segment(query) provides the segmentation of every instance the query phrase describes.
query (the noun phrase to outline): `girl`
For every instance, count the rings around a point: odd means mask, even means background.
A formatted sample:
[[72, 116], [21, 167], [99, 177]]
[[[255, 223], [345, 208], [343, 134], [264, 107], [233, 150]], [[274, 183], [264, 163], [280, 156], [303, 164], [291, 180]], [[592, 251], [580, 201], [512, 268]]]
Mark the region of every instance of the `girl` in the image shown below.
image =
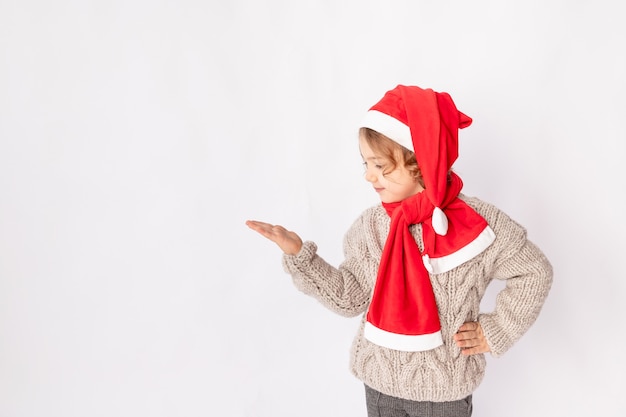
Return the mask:
[[[344, 262], [336, 269], [316, 254], [317, 246], [280, 226], [248, 220], [249, 227], [277, 244], [283, 250], [283, 265], [300, 290], [318, 299], [323, 305], [344, 316], [363, 315], [351, 352], [351, 372], [365, 384], [368, 416], [470, 416], [472, 412], [471, 395], [483, 378], [486, 362], [483, 354], [488, 352], [497, 357], [506, 352], [528, 329], [537, 317], [551, 286], [553, 269], [542, 252], [527, 239], [525, 229], [491, 204], [461, 194], [462, 180], [450, 169], [458, 154], [458, 129], [469, 126], [472, 120], [458, 110], [448, 94], [412, 86], [397, 85], [368, 111], [359, 133], [359, 145], [365, 168], [365, 178], [380, 196], [381, 204], [366, 210], [349, 229], [344, 240]], [[480, 301], [493, 278], [506, 280], [506, 287], [498, 294], [495, 311], [487, 313], [479, 312]]]

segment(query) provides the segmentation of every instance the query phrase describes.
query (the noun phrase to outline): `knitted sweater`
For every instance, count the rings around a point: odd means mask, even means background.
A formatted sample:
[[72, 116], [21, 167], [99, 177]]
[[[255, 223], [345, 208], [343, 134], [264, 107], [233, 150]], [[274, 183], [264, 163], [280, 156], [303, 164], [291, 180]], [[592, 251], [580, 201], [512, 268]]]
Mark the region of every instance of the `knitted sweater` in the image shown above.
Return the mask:
[[[453, 401], [466, 397], [475, 390], [483, 378], [486, 364], [484, 355], [463, 356], [452, 337], [464, 322], [478, 320], [482, 326], [492, 355], [497, 357], [503, 354], [527, 331], [539, 314], [552, 282], [552, 267], [541, 251], [527, 239], [525, 229], [495, 207], [478, 199], [459, 196], [486, 219], [496, 236], [494, 243], [478, 256], [448, 272], [430, 276], [437, 302], [444, 345], [432, 350], [421, 352], [401, 352], [376, 345], [363, 338], [364, 314], [352, 346], [350, 364], [352, 373], [367, 385], [385, 394], [415, 401]], [[283, 267], [290, 273], [297, 288], [319, 300], [326, 307], [344, 316], [351, 317], [367, 312], [377, 275], [379, 263], [390, 225], [390, 219], [380, 204], [367, 210], [354, 222], [344, 238], [344, 262], [336, 269], [316, 254], [317, 246], [308, 240], [297, 255], [283, 255]], [[495, 311], [488, 313], [479, 313], [480, 302], [490, 281], [494, 279], [506, 280], [506, 287], [497, 295]], [[413, 235], [422, 251], [421, 224], [410, 226]]]

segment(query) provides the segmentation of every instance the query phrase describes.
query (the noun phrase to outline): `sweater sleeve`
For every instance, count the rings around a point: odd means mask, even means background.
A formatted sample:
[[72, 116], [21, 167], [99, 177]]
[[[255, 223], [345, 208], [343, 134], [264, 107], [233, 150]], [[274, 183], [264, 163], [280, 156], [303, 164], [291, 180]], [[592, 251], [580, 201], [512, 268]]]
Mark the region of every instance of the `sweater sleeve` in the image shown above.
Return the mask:
[[326, 307], [342, 316], [353, 317], [364, 312], [369, 304], [372, 288], [372, 271], [376, 271], [375, 261], [370, 255], [364, 237], [362, 229], [363, 220], [359, 219], [349, 230], [344, 239], [344, 262], [337, 268], [329, 264], [317, 254], [317, 246], [312, 242], [306, 241], [298, 255], [283, 255], [283, 266], [286, 272], [290, 274], [296, 287], [306, 294], [314, 297]]
[[530, 327], [535, 321], [538, 316], [551, 287], [553, 276], [552, 266], [545, 256], [538, 247], [526, 238], [526, 233], [524, 229], [501, 212], [497, 222], [501, 223], [499, 233], [505, 236], [508, 243], [503, 246], [494, 264], [493, 278], [506, 280], [506, 287], [496, 296], [496, 305], [493, 312], [479, 315], [479, 320], [493, 356], [498, 357], [504, 354]]

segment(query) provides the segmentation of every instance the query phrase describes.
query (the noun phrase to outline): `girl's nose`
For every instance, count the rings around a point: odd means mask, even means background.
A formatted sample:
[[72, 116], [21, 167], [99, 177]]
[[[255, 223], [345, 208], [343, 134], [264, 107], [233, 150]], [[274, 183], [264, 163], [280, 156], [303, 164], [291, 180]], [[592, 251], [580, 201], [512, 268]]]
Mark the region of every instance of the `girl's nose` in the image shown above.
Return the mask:
[[371, 183], [375, 182], [376, 181], [376, 177], [370, 170], [366, 170], [364, 176], [365, 180]]

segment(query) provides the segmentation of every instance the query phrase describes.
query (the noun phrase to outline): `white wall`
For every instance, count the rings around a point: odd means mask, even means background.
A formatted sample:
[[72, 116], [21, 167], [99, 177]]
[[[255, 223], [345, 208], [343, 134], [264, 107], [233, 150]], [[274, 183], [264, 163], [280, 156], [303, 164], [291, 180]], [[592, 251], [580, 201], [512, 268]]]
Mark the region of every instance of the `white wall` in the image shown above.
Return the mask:
[[537, 324], [503, 359], [489, 359], [487, 378], [475, 394], [475, 416], [624, 416], [623, 300], [626, 295], [623, 270], [625, 190], [623, 184], [626, 56], [623, 52], [626, 33], [620, 1], [317, 1], [61, 1], [0, 0], [0, 417], [167, 416], [364, 416], [363, 386], [348, 372], [348, 351], [358, 320], [337, 317], [294, 289], [281, 267], [279, 250], [243, 226], [248, 217], [281, 223], [319, 244], [321, 254], [334, 263], [341, 262], [341, 237], [354, 218], [377, 199], [363, 180], [355, 133], [361, 114], [398, 82], [450, 92], [460, 109], [475, 119], [473, 126], [461, 132], [461, 156], [456, 168], [466, 184], [465, 192], [496, 204], [528, 228], [530, 237], [546, 252], [556, 269], [553, 289]]

